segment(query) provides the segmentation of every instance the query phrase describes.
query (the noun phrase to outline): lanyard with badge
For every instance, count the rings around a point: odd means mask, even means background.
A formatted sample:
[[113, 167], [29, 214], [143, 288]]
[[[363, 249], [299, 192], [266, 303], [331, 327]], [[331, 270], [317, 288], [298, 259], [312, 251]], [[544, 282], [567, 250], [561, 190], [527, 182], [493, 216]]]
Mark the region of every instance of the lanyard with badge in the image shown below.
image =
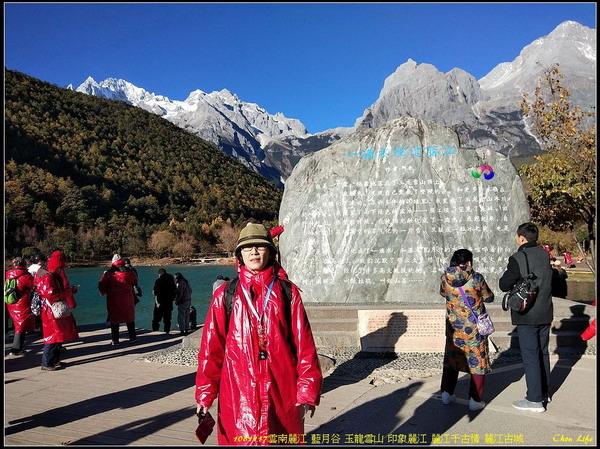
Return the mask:
[[264, 317], [267, 303], [272, 291], [276, 279], [273, 279], [269, 286], [263, 302], [262, 313], [259, 315], [253, 303], [249, 294], [242, 285], [242, 290], [246, 299], [250, 309], [256, 318], [258, 325], [258, 333], [259, 341], [258, 339], [259, 349], [259, 360], [266, 360], [267, 356], [267, 349], [268, 342], [266, 334], [266, 328], [264, 322]]

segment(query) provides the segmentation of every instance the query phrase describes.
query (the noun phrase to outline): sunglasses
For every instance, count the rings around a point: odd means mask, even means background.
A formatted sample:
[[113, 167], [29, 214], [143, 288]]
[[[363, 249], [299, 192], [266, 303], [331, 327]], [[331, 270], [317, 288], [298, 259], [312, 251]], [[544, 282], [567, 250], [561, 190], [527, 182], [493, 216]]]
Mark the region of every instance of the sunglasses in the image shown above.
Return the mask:
[[249, 253], [255, 248], [259, 253], [263, 253], [267, 251], [268, 247], [265, 245], [257, 245], [255, 246], [251, 246], [243, 247], [241, 250], [241, 252], [248, 254]]

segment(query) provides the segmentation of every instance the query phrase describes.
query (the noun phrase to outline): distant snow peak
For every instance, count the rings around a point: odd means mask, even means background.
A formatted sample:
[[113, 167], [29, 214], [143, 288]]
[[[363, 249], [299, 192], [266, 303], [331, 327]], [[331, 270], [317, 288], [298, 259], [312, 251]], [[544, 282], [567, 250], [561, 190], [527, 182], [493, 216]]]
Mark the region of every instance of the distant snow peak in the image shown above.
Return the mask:
[[[500, 97], [511, 91], [515, 92], [515, 87], [520, 85], [519, 91], [531, 88], [539, 75], [540, 65], [549, 66], [554, 63], [559, 63], [561, 67], [582, 67], [581, 57], [596, 62], [596, 50], [595, 31], [576, 22], [566, 21], [557, 26], [549, 35], [540, 38], [524, 47], [516, 59], [512, 62], [503, 62], [478, 81], [482, 89], [490, 92], [493, 96]], [[595, 66], [581, 68], [585, 71], [593, 70], [595, 75]]]
[[[282, 139], [291, 138], [304, 139], [310, 136], [305, 127], [299, 120], [287, 118], [281, 111], [272, 115], [255, 103], [244, 102], [234, 93], [226, 89], [207, 93], [198, 89], [191, 92], [184, 101], [171, 100], [167, 97], [149, 92], [122, 79], [108, 78], [98, 84], [90, 75], [76, 90], [90, 95], [122, 101], [158, 115], [178, 126], [216, 145], [251, 169], [261, 173], [267, 178], [281, 185], [281, 169], [292, 170], [290, 161], [269, 160], [270, 167], [265, 160], [268, 156], [264, 150], [266, 146], [282, 148], [288, 148]], [[290, 174], [286, 172], [284, 177]]]
[[579, 33], [583, 27], [580, 23], [573, 21], [568, 20], [559, 24], [550, 34], [561, 37], [570, 37], [574, 32]]
[[523, 120], [519, 105], [524, 92], [533, 92], [542, 69], [558, 62], [565, 77], [565, 83], [573, 86], [572, 92], [581, 106], [586, 109], [595, 108], [596, 50], [595, 31], [575, 22], [564, 22], [548, 35], [538, 39], [526, 46], [512, 62], [503, 62], [478, 81], [464, 70], [454, 68], [444, 74], [431, 64], [417, 64], [412, 58], [400, 65], [393, 74], [386, 78], [378, 99], [363, 114], [355, 123], [356, 128], [377, 128], [394, 119], [401, 117], [416, 117], [434, 121], [454, 128], [464, 146], [474, 148], [485, 145], [504, 154], [519, 155], [529, 155], [539, 152], [539, 147]]
[[248, 167], [281, 186], [297, 162], [303, 155], [322, 149], [362, 128], [377, 128], [392, 119], [404, 116], [423, 118], [453, 127], [467, 147], [489, 146], [496, 151], [513, 154], [532, 154], [539, 147], [531, 135], [528, 125], [522, 121], [519, 104], [523, 92], [532, 91], [540, 73], [540, 64], [547, 66], [557, 63], [574, 87], [573, 92], [583, 107], [596, 104], [595, 87], [596, 36], [594, 30], [572, 21], [565, 21], [558, 26], [548, 35], [540, 38], [525, 47], [512, 62], [502, 62], [478, 81], [472, 75], [456, 67], [444, 74], [431, 64], [417, 62], [410, 58], [386, 78], [377, 101], [365, 110], [352, 127], [333, 129], [310, 135], [300, 120], [288, 118], [281, 112], [270, 114], [257, 104], [244, 101], [227, 89], [208, 93], [198, 89], [191, 92], [184, 101], [172, 100], [137, 87], [127, 81], [109, 78], [99, 84], [90, 76], [75, 90], [101, 97], [121, 100], [159, 115], [185, 130], [213, 143]]
[[230, 101], [236, 102], [240, 101], [239, 97], [227, 89], [223, 89], [217, 92], [221, 97]]
[[[287, 118], [279, 112], [271, 116], [267, 111], [255, 104], [241, 101], [239, 97], [227, 89], [206, 93], [199, 89], [192, 91], [184, 101], [174, 101], [164, 96], [151, 93], [122, 79], [110, 78], [98, 83], [90, 76], [75, 90], [88, 94], [111, 99], [118, 99], [158, 114], [178, 122], [179, 115], [206, 110], [202, 105], [209, 106], [234, 121], [247, 121], [247, 124], [239, 123], [243, 128], [256, 129], [265, 134], [275, 138], [284, 135], [292, 135], [305, 138], [308, 134], [305, 127], [298, 120]], [[238, 116], [243, 112], [243, 117]]]

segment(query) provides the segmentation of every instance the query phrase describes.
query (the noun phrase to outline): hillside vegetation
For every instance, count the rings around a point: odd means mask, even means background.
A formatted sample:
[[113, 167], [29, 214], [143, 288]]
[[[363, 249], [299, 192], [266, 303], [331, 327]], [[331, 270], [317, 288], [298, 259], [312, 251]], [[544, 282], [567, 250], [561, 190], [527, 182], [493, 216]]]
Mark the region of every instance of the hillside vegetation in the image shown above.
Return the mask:
[[154, 233], [168, 231], [178, 241], [184, 241], [195, 249], [209, 249], [217, 243], [218, 230], [227, 222], [230, 227], [251, 218], [266, 222], [276, 220], [282, 193], [276, 186], [228, 156], [215, 146], [187, 132], [154, 114], [118, 101], [98, 98], [55, 86], [15, 71], [5, 70], [5, 257], [20, 254], [25, 247], [35, 247], [43, 251], [61, 247], [72, 256], [83, 258], [104, 257], [117, 250], [137, 255], [148, 252], [148, 242]]

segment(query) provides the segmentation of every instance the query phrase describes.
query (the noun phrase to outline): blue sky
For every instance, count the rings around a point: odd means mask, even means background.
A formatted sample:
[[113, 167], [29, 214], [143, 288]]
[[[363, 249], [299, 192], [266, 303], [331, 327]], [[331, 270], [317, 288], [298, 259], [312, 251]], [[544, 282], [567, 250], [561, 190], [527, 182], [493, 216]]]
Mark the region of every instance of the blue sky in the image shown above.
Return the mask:
[[299, 120], [313, 133], [340, 126], [351, 126], [378, 97], [385, 79], [408, 59], [433, 65], [444, 73], [457, 66], [479, 79], [500, 63], [513, 61], [525, 45], [549, 33], [563, 21], [572, 20], [596, 29], [596, 3], [221, 3], [4, 3], [5, 67], [63, 87], [71, 83], [76, 87], [90, 75], [98, 82], [110, 77], [123, 79], [149, 91], [177, 100], [184, 100], [191, 91], [198, 89], [207, 92], [228, 89], [244, 101], [258, 104], [272, 114], [278, 112]]

